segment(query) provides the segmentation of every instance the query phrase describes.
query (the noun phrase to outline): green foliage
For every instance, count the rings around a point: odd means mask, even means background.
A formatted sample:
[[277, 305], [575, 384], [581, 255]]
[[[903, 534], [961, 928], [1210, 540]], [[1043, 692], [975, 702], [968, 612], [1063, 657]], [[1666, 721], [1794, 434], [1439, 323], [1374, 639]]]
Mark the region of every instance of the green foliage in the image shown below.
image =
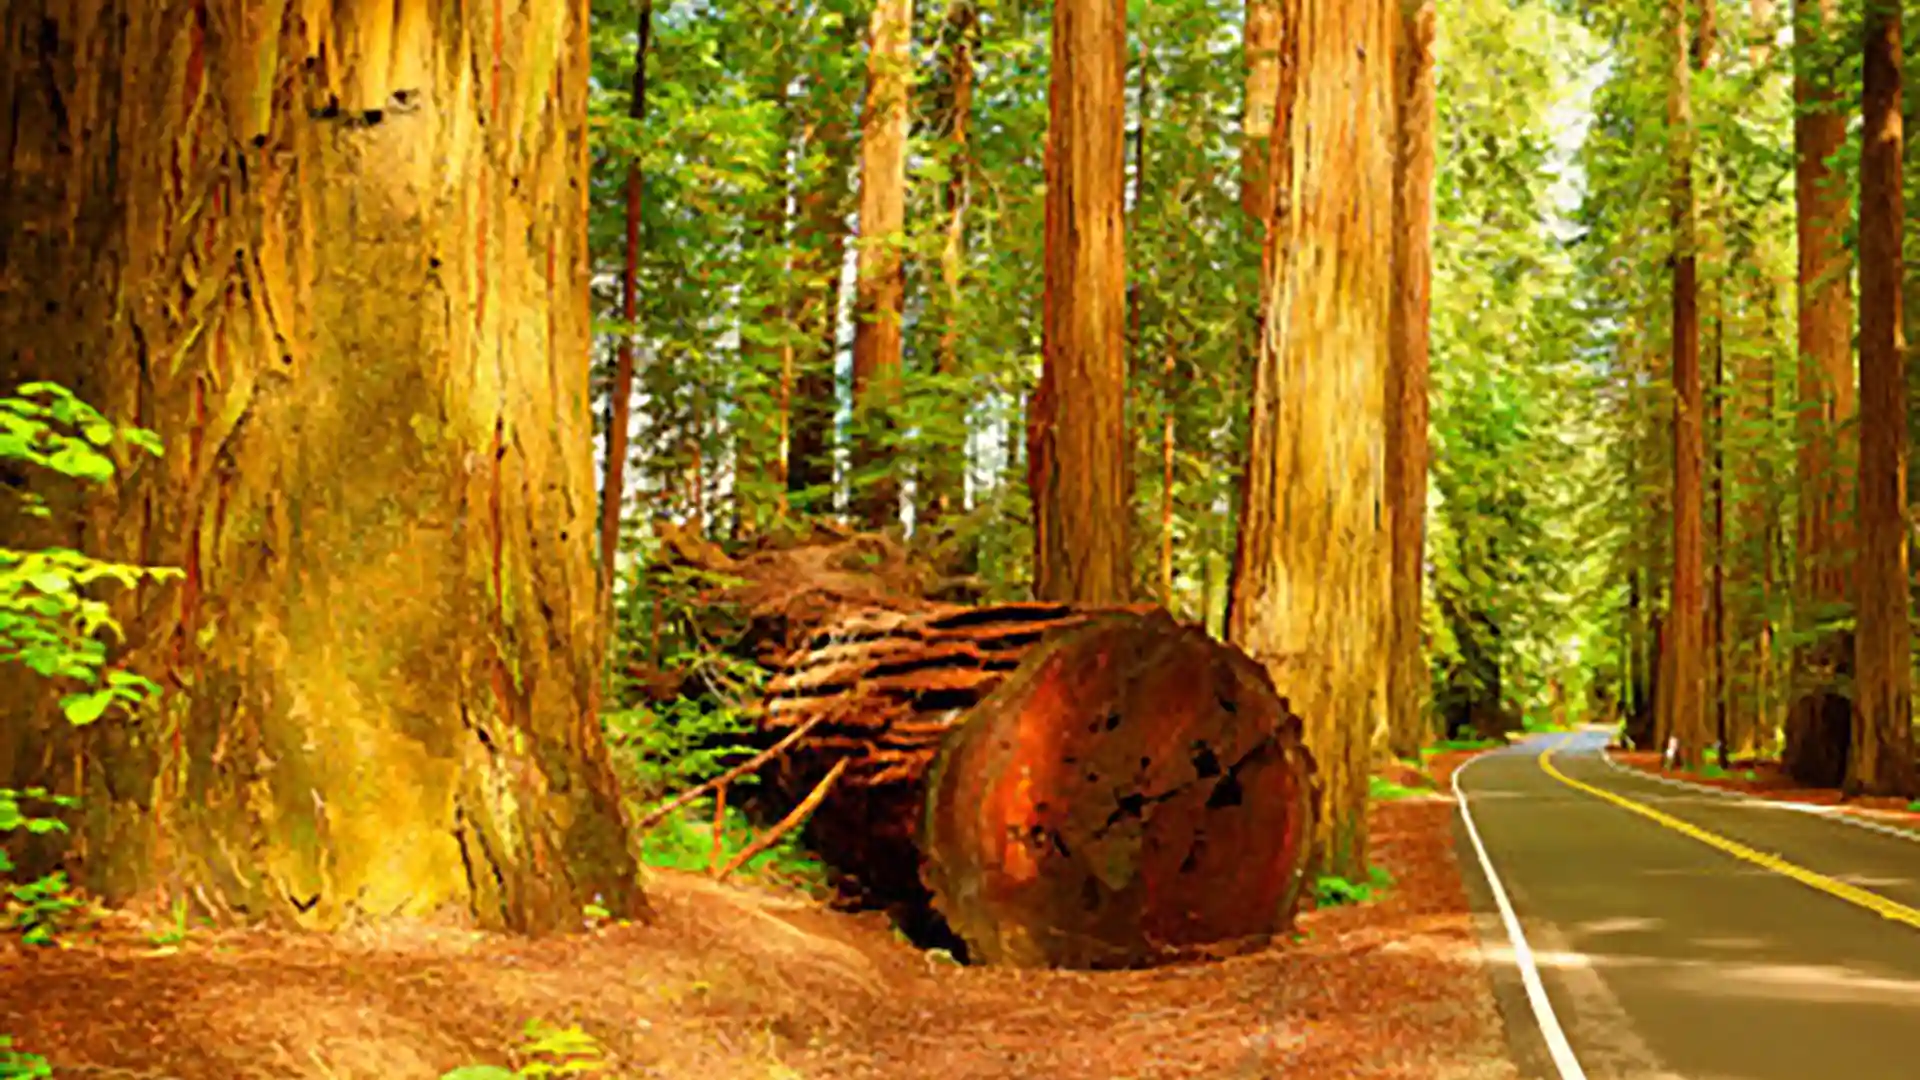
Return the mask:
[[[69, 723], [82, 727], [100, 720], [111, 709], [131, 710], [159, 691], [154, 683], [133, 673], [108, 669], [108, 639], [121, 633], [97, 587], [107, 583], [130, 588], [142, 582], [164, 580], [173, 572], [102, 561], [62, 547], [28, 551], [0, 548], [0, 663], [18, 663], [65, 690], [58, 703]], [[0, 401], [0, 462], [48, 471], [89, 485], [111, 481], [117, 472], [115, 455], [160, 454], [160, 442], [150, 431], [117, 426], [63, 388], [49, 383], [30, 383]], [[27, 883], [5, 882], [4, 922], [28, 944], [51, 944], [59, 928], [85, 905], [70, 889], [64, 873], [55, 873]], [[20, 791], [0, 787], [0, 839], [15, 833], [42, 835], [66, 831], [66, 824], [48, 812], [75, 807], [76, 799], [35, 788]], [[20, 509], [31, 516], [50, 517], [51, 509], [31, 491], [23, 496]], [[0, 883], [14, 868], [6, 852], [0, 849]]]
[[1375, 865], [1368, 868], [1368, 880], [1357, 882], [1339, 876], [1329, 875], [1318, 878], [1315, 884], [1315, 907], [1322, 908], [1341, 905], [1370, 903], [1380, 898], [1394, 883], [1393, 875], [1384, 866]]
[[15, 1049], [13, 1038], [0, 1034], [0, 1080], [46, 1080], [54, 1076], [45, 1056], [27, 1053]]
[[440, 1080], [538, 1080], [545, 1077], [582, 1075], [601, 1072], [610, 1067], [599, 1041], [577, 1026], [557, 1027], [536, 1019], [527, 1021], [515, 1056], [527, 1062], [513, 1071], [497, 1065], [464, 1065], [441, 1075]]
[[[621, 596], [614, 700], [643, 702], [604, 713], [602, 725], [617, 771], [641, 815], [651, 805], [714, 778], [757, 750], [748, 737], [756, 730], [750, 711], [758, 700], [767, 673], [757, 665], [731, 655], [706, 638], [709, 626], [726, 625], [724, 615], [701, 600], [705, 591], [732, 583], [716, 575], [654, 566]], [[667, 816], [639, 839], [645, 865], [689, 871], [709, 870], [715, 858], [728, 861], [752, 841], [752, 826], [736, 804], [729, 806], [718, 826], [721, 841], [715, 846], [714, 800], [701, 797]], [[744, 870], [814, 885], [825, 876], [822, 865], [803, 849], [796, 832], [750, 860]], [[676, 682], [681, 692], [666, 701], [646, 701], [645, 688], [632, 674], [639, 669], [655, 670]], [[734, 795], [752, 786], [757, 778], [749, 774], [731, 782]]]
[[1369, 798], [1378, 801], [1389, 801], [1432, 794], [1432, 788], [1414, 788], [1401, 785], [1384, 777], [1375, 775], [1369, 777]]

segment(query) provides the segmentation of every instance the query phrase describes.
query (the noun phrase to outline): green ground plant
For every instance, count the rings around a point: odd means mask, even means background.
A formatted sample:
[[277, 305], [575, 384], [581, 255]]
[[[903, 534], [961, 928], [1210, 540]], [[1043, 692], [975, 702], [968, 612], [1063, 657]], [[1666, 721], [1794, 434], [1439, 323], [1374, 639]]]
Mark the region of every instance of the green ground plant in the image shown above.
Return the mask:
[[[160, 692], [154, 682], [109, 665], [109, 649], [122, 633], [101, 593], [109, 585], [131, 588], [143, 581], [164, 581], [177, 572], [104, 561], [61, 546], [27, 551], [0, 546], [0, 663], [22, 665], [51, 686], [66, 721], [78, 727], [96, 723], [116, 710], [133, 711]], [[159, 456], [162, 444], [151, 431], [115, 425], [63, 387], [36, 381], [0, 399], [0, 461], [95, 484], [112, 480], [119, 464], [137, 452]], [[25, 944], [53, 945], [64, 925], [88, 907], [59, 870], [24, 882], [13, 879], [17, 868], [6, 850], [0, 847], [0, 926], [19, 934]], [[22, 790], [0, 787], [0, 844], [18, 835], [43, 836], [67, 831], [67, 824], [56, 814], [77, 807], [77, 799], [36, 787]], [[0, 1079], [51, 1076], [45, 1058], [14, 1049], [11, 1039], [0, 1035]], [[35, 492], [15, 493], [18, 513], [51, 519], [53, 512]]]
[[1392, 873], [1382, 866], [1376, 865], [1369, 868], [1367, 880], [1358, 882], [1339, 876], [1329, 875], [1320, 877], [1315, 884], [1315, 907], [1322, 908], [1342, 905], [1371, 903], [1379, 899], [1395, 883]]

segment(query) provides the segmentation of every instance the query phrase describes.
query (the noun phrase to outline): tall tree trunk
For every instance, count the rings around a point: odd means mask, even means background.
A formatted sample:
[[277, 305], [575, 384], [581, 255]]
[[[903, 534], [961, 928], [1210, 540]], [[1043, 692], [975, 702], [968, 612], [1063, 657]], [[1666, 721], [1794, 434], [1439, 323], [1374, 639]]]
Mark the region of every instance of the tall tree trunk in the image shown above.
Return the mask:
[[856, 435], [855, 472], [886, 466], [881, 476], [868, 479], [866, 488], [853, 493], [860, 517], [874, 528], [899, 522], [899, 485], [885, 442], [901, 378], [905, 279], [901, 245], [905, 219], [906, 155], [912, 0], [876, 0], [869, 23], [868, 90], [862, 117], [860, 227], [852, 371]]
[[[798, 344], [794, 355], [787, 452], [787, 486], [796, 510], [815, 511], [830, 507], [834, 474], [833, 435], [836, 408], [839, 297], [851, 199], [849, 176], [855, 147], [848, 124], [857, 103], [850, 87], [838, 84], [826, 68], [827, 49], [810, 55], [809, 87], [805, 106], [808, 111], [795, 239], [794, 322]], [[858, 48], [860, 25], [850, 19], [840, 28], [840, 43], [848, 53]]]
[[[1726, 256], [1720, 218], [1722, 205], [1717, 175], [1710, 170], [1705, 182], [1693, 187], [1696, 220], [1694, 249], [1696, 270], [1703, 250], [1711, 266], [1722, 268], [1702, 282], [1696, 273], [1697, 310], [1705, 309], [1709, 339], [1711, 389], [1704, 397], [1703, 464], [1705, 447], [1710, 443], [1713, 455], [1707, 503], [1710, 507], [1713, 546], [1706, 560], [1708, 575], [1703, 620], [1703, 689], [1702, 740], [1712, 739], [1721, 767], [1726, 766], [1726, 686], [1725, 565], [1727, 561], [1723, 440], [1725, 379], [1724, 344]], [[1697, 0], [1698, 14], [1692, 38], [1692, 58], [1695, 69], [1703, 73], [1712, 69], [1717, 43], [1716, 0]], [[1689, 121], [1689, 147], [1695, 142]]]
[[1125, 603], [1131, 588], [1128, 488], [1130, 438], [1126, 428], [1124, 188], [1125, 96], [1125, 0], [1057, 0], [1052, 28], [1050, 118], [1046, 151], [1046, 241], [1042, 376], [1029, 403], [1027, 449], [1034, 528], [1034, 595], [1041, 600]]
[[[970, 192], [971, 154], [969, 142], [974, 86], [974, 57], [978, 32], [978, 12], [974, 0], [951, 0], [947, 14], [945, 60], [946, 93], [944, 107], [949, 174], [943, 193], [946, 224], [940, 264], [944, 300], [943, 323], [936, 362], [938, 375], [951, 379], [960, 372], [961, 310], [966, 249], [966, 213]], [[964, 446], [938, 447], [928, 461], [927, 491], [923, 493], [921, 517], [930, 527], [953, 512], [961, 503], [964, 487], [962, 471], [966, 455]]]
[[[732, 447], [733, 481], [733, 530], [736, 541], [756, 535], [767, 523], [787, 515], [787, 443], [793, 379], [791, 342], [775, 340], [784, 336], [789, 302], [788, 198], [790, 191], [787, 161], [792, 142], [790, 88], [795, 72], [782, 55], [763, 79], [757, 79], [756, 96], [770, 105], [775, 115], [772, 153], [762, 166], [767, 184], [751, 213], [751, 244], [756, 258], [745, 275], [744, 287], [762, 297], [757, 308], [747, 310], [740, 331], [742, 368], [756, 376], [765, 376], [773, 391], [764, 404], [755, 397], [735, 401], [729, 425]], [[787, 36], [776, 11], [764, 27], [777, 42]]]
[[1162, 485], [1159, 528], [1160, 537], [1157, 580], [1160, 606], [1170, 613], [1174, 610], [1174, 585], [1176, 444], [1176, 414], [1175, 377], [1177, 369], [1177, 350], [1170, 331], [1165, 345], [1162, 375], [1162, 421], [1161, 444]]
[[[1730, 525], [1738, 552], [1727, 563], [1726, 586], [1732, 597], [1725, 651], [1727, 666], [1723, 750], [1732, 758], [1757, 753], [1762, 732], [1768, 725], [1770, 713], [1774, 539], [1770, 509], [1774, 485], [1770, 454], [1753, 433], [1770, 429], [1773, 412], [1773, 363], [1778, 283], [1758, 258], [1758, 245], [1748, 232], [1738, 238], [1730, 265], [1744, 275], [1741, 295], [1748, 332], [1757, 334], [1763, 346], [1736, 351], [1731, 391], [1733, 433], [1737, 435], [1731, 479], [1735, 496]], [[1747, 56], [1754, 70], [1766, 69], [1772, 58], [1771, 41], [1776, 30], [1773, 0], [1752, 0]]]
[[1668, 105], [1672, 160], [1671, 216], [1673, 229], [1671, 374], [1674, 391], [1673, 538], [1672, 604], [1670, 614], [1672, 652], [1670, 710], [1665, 729], [1678, 742], [1678, 760], [1689, 765], [1697, 763], [1706, 744], [1704, 645], [1704, 405], [1701, 372], [1695, 218], [1693, 187], [1688, 20], [1685, 0], [1668, 0], [1666, 13], [1672, 61]]
[[1435, 13], [1433, 0], [1402, 0], [1395, 77], [1398, 128], [1394, 194], [1394, 261], [1387, 396], [1385, 475], [1386, 502], [1391, 532], [1391, 611], [1389, 621], [1388, 726], [1390, 751], [1399, 757], [1415, 757], [1426, 740], [1425, 701], [1428, 678], [1421, 645], [1423, 569], [1428, 451], [1428, 354], [1434, 154], [1435, 91], [1432, 53]]
[[1268, 665], [1280, 690], [1306, 719], [1308, 742], [1321, 768], [1324, 803], [1315, 838], [1324, 872], [1351, 876], [1365, 867], [1369, 739], [1384, 711], [1388, 539], [1382, 523], [1385, 381], [1389, 358], [1394, 150], [1378, 133], [1392, 130], [1394, 110], [1393, 41], [1399, 10], [1395, 0], [1285, 0], [1279, 6], [1282, 59], [1269, 169], [1279, 197], [1267, 246], [1286, 255], [1272, 264], [1255, 377], [1228, 627], [1228, 639]]
[[[72, 733], [47, 710], [20, 710], [0, 732], [1, 784], [39, 783], [86, 799], [73, 865], [109, 904], [196, 897], [223, 917], [312, 926], [449, 913], [489, 927], [540, 930], [577, 926], [585, 902], [632, 913], [642, 906], [618, 795], [590, 702], [597, 621], [586, 245], [588, 32], [584, 6], [545, 0], [445, 9], [362, 0], [301, 7], [234, 0], [20, 2], [0, 10], [0, 114], [14, 118], [0, 152], [7, 192], [0, 213], [0, 385], [43, 376], [68, 384], [114, 419], [155, 428], [171, 452], [104, 491], [45, 490], [84, 523], [63, 538], [105, 557], [183, 568], [183, 581], [144, 588], [118, 608], [129, 629], [129, 662], [170, 690], [138, 727], [106, 722]], [[32, 521], [0, 519], [0, 544], [35, 545]], [[0, 699], [31, 700], [16, 682]]]
[[1916, 795], [1912, 730], [1906, 493], [1908, 434], [1903, 332], [1901, 327], [1904, 205], [1902, 186], [1902, 16], [1900, 0], [1875, 0], [1867, 6], [1864, 29], [1863, 124], [1860, 175], [1860, 390], [1858, 492], [1859, 562], [1856, 575], [1855, 685], [1852, 740], [1846, 787], [1853, 792], [1909, 796]]
[[[1823, 618], [1851, 596], [1853, 429], [1856, 398], [1851, 345], [1852, 304], [1849, 257], [1842, 238], [1850, 215], [1849, 197], [1828, 163], [1845, 141], [1847, 122], [1834, 65], [1820, 58], [1820, 47], [1837, 22], [1836, 0], [1799, 0], [1795, 24], [1795, 120], [1799, 386], [1798, 483], [1796, 609], [1804, 617]], [[1822, 764], [1829, 755], [1818, 736], [1826, 698], [1839, 693], [1838, 684], [1851, 658], [1839, 636], [1827, 635], [1796, 650], [1784, 758], [1788, 770], [1804, 781], [1834, 782]]]
[[[638, 274], [644, 186], [638, 153], [628, 163], [625, 180], [625, 227], [621, 290], [621, 315], [626, 326], [619, 335], [613, 379], [609, 391], [608, 431], [600, 527], [600, 606], [605, 634], [612, 633], [612, 599], [625, 490], [626, 468], [630, 438], [636, 336], [633, 329], [638, 317]], [[645, 119], [647, 62], [652, 30], [652, 0], [641, 0], [637, 30], [637, 40], [628, 114], [636, 129]], [[611, 640], [603, 635], [601, 652]]]

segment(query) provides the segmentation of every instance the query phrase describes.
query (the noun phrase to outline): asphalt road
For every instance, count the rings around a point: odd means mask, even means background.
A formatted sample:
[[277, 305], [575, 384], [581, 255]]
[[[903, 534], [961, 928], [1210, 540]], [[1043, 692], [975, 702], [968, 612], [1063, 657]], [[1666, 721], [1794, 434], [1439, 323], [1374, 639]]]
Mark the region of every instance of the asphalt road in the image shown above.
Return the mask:
[[[1752, 800], [1679, 789], [1612, 766], [1598, 755], [1607, 735], [1596, 732], [1536, 739], [1475, 759], [1458, 778], [1488, 860], [1516, 915], [1551, 1012], [1585, 1077], [1598, 1080], [1920, 1080], [1920, 930], [1790, 877], [1796, 866], [1871, 904], [1875, 896], [1920, 910], [1920, 843]], [[1500, 1005], [1523, 1075], [1551, 1080], [1570, 1075], [1557, 1066], [1523, 978], [1525, 963], [1501, 920], [1480, 858], [1463, 822], [1456, 826], [1463, 872], [1476, 905]], [[1555, 779], [1538, 759], [1551, 746], [1551, 765], [1567, 776], [1789, 865], [1756, 866], [1701, 839]]]

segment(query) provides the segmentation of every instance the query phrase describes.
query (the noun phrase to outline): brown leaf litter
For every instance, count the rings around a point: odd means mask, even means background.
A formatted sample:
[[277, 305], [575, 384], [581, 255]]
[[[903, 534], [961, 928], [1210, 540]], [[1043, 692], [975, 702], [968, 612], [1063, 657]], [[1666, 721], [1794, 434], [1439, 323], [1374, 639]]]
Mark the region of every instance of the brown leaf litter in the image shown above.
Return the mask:
[[656, 922], [539, 941], [429, 929], [324, 937], [259, 932], [196, 932], [170, 953], [136, 933], [110, 932], [71, 948], [0, 950], [0, 1032], [52, 1060], [56, 1075], [193, 1080], [432, 1078], [462, 1063], [519, 1064], [512, 1050], [527, 1019], [580, 1026], [607, 1050], [610, 1077], [673, 1077], [700, 1080], [859, 1078], [966, 1080], [1172, 1078], [1326, 1080], [1505, 1080], [1513, 1075], [1454, 856], [1449, 801], [1417, 798], [1375, 806], [1371, 822], [1375, 857], [1396, 881], [1381, 902], [1308, 913], [1298, 942], [1225, 962], [1112, 974], [963, 968], [904, 944], [881, 917], [839, 915], [787, 894], [666, 872], [651, 876]]

